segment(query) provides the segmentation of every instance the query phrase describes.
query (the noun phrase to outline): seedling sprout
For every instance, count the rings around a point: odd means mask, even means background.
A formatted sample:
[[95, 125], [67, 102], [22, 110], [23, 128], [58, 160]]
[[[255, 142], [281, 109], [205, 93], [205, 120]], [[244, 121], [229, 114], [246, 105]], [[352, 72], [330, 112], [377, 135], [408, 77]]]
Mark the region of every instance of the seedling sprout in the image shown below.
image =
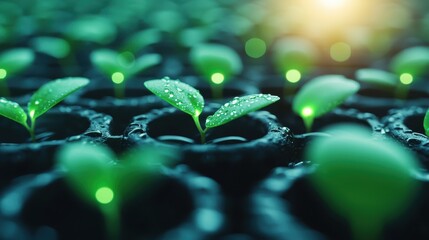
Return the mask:
[[358, 83], [352, 80], [348, 79], [341, 75], [323, 75], [315, 78], [302, 87], [293, 100], [293, 111], [300, 116], [301, 116], [308, 131], [311, 130], [314, 119], [323, 115], [329, 112], [341, 104], [350, 96], [356, 93], [360, 87]]
[[23, 71], [29, 67], [33, 63], [34, 59], [34, 53], [31, 49], [23, 48], [16, 48], [3, 52], [0, 56], [0, 96], [9, 96], [9, 89], [7, 84], [7, 80], [12, 76], [17, 74]]
[[317, 166], [316, 171], [310, 176], [311, 181], [322, 197], [331, 207], [348, 220], [355, 240], [371, 240], [380, 239], [384, 226], [399, 215], [409, 207], [417, 192], [418, 182], [412, 175], [420, 169], [417, 160], [411, 153], [392, 141], [378, 141], [371, 138], [371, 132], [365, 128], [357, 125], [337, 125], [326, 131], [333, 136], [316, 140], [310, 144], [306, 150], [307, 159]]
[[133, 54], [129, 52], [118, 53], [112, 50], [106, 49], [101, 49], [94, 51], [91, 55], [91, 60], [94, 65], [104, 74], [109, 78], [110, 78], [114, 86], [115, 94], [116, 98], [124, 98], [125, 84], [127, 80], [148, 68], [160, 63], [162, 57], [158, 54], [147, 54], [135, 59]]
[[282, 74], [285, 79], [285, 95], [291, 95], [295, 91], [297, 84], [302, 78], [304, 76], [310, 72], [314, 65], [319, 55], [317, 50], [312, 43], [305, 39], [294, 37], [289, 37], [277, 41], [273, 46], [273, 59], [276, 68], [278, 72]]
[[168, 151], [162, 151], [146, 148], [139, 148], [130, 150], [118, 158], [116, 158], [114, 153], [107, 147], [100, 145], [93, 145], [78, 143], [74, 143], [65, 146], [58, 152], [57, 159], [59, 167], [65, 171], [68, 182], [77, 195], [86, 201], [98, 207], [103, 214], [105, 218], [106, 229], [109, 239], [113, 240], [120, 239], [120, 209], [123, 202], [134, 195], [141, 186], [146, 184], [156, 176], [156, 171], [162, 164], [174, 159], [172, 154]]
[[71, 94], [88, 84], [89, 80], [85, 78], [67, 78], [63, 79], [60, 79], [47, 83], [38, 89], [32, 96], [28, 104], [27, 111], [20, 107], [18, 103], [8, 100], [4, 98], [0, 98], [0, 115], [10, 119], [24, 126], [28, 131], [32, 141], [35, 141], [35, 131], [36, 119], [42, 115], [61, 101]]
[[219, 99], [222, 98], [223, 87], [227, 82], [231, 80], [232, 76], [240, 73], [242, 69], [242, 63], [238, 54], [231, 48], [223, 45], [215, 44], [199, 44], [191, 50], [190, 59], [195, 69], [202, 75], [204, 79], [208, 81], [211, 87], [213, 98]]
[[153, 93], [162, 99], [175, 107], [191, 116], [201, 136], [201, 143], [205, 143], [206, 133], [209, 129], [223, 125], [247, 114], [267, 106], [279, 100], [279, 97], [268, 94], [256, 94], [239, 97], [236, 97], [219, 108], [214, 114], [207, 117], [205, 123], [205, 128], [202, 127], [199, 118], [200, 114], [203, 112], [204, 104], [204, 99], [198, 90], [187, 84], [176, 80], [163, 79], [159, 80], [151, 80], [144, 83], [147, 88]]
[[399, 81], [398, 92], [399, 97], [405, 98], [408, 92], [410, 86], [417, 81], [421, 79], [424, 74], [427, 73], [429, 66], [429, 47], [421, 46], [414, 47], [408, 48], [400, 52], [392, 58], [390, 65], [391, 70], [399, 77]]

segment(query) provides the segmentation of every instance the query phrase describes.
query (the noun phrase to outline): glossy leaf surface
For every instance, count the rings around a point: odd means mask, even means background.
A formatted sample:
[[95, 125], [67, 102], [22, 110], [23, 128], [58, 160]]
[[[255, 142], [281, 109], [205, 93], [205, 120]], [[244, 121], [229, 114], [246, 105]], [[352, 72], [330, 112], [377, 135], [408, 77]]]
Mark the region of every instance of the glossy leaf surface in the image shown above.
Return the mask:
[[198, 116], [202, 113], [204, 106], [204, 100], [202, 96], [198, 90], [187, 84], [177, 80], [161, 79], [159, 80], [149, 80], [144, 83], [145, 87], [149, 89], [153, 93], [165, 101], [182, 111], [192, 116]]
[[35, 92], [32, 96], [28, 105], [28, 111], [31, 118], [35, 119], [53, 107], [64, 99], [71, 94], [75, 92], [89, 83], [89, 80], [85, 78], [76, 77], [70, 78], [58, 79], [50, 82], [44, 85]]
[[27, 127], [27, 115], [23, 109], [18, 105], [20, 104], [4, 99], [6, 98], [0, 98], [0, 115], [10, 119], [26, 127]]
[[256, 111], [273, 103], [279, 100], [279, 97], [268, 94], [254, 94], [249, 96], [236, 97], [232, 100], [225, 104], [212, 115], [206, 119], [206, 127], [211, 128], [223, 125], [229, 122], [245, 115], [251, 112]]

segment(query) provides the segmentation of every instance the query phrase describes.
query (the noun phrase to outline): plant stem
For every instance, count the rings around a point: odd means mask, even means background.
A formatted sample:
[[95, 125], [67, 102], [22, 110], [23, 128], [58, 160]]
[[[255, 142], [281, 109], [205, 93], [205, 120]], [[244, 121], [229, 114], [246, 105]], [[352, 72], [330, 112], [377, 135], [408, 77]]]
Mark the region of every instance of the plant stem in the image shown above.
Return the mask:
[[1, 79], [0, 82], [0, 97], [8, 97], [10, 94], [7, 84], [6, 79]]
[[307, 132], [311, 132], [309, 131], [311, 130], [314, 119], [314, 118], [310, 116], [311, 117], [303, 117], [304, 124], [306, 128]]
[[397, 88], [396, 87], [396, 91], [395, 94], [396, 98], [403, 100], [405, 100], [407, 97], [409, 89], [409, 86], [401, 84], [399, 84]]
[[197, 128], [200, 134], [201, 138], [201, 143], [204, 144], [205, 144], [206, 140], [205, 139], [205, 134], [207, 129], [205, 129], [203, 130], [200, 123], [199, 118], [200, 117], [192, 115], [192, 117]]
[[119, 240], [120, 238], [120, 220], [119, 205], [118, 201], [112, 201], [111, 203], [104, 205], [100, 206], [105, 218], [105, 223], [106, 231], [108, 236], [106, 237], [110, 240]]
[[211, 85], [212, 95], [214, 99], [222, 99], [223, 97], [223, 85], [219, 85], [213, 84]]
[[114, 84], [114, 91], [115, 97], [119, 99], [123, 99], [125, 96], [125, 86], [122, 82], [121, 84]]
[[35, 119], [31, 118], [30, 119], [30, 127], [27, 126], [27, 128], [29, 131], [32, 143], [33, 142], [35, 142]]

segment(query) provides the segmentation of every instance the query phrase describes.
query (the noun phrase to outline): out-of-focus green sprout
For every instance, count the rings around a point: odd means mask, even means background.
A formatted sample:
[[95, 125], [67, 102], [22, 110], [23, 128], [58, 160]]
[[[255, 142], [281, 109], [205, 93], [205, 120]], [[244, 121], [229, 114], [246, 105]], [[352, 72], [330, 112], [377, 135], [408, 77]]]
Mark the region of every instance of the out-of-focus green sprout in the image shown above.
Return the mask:
[[356, 93], [360, 89], [360, 85], [355, 81], [348, 79], [341, 75], [322, 75], [311, 80], [305, 85], [304, 85], [296, 95], [293, 101], [293, 111], [300, 116], [301, 116], [308, 131], [310, 131], [315, 118], [319, 117], [329, 112], [341, 104], [350, 96]]
[[425, 115], [423, 125], [425, 132], [426, 136], [429, 136], [429, 110], [428, 110]]
[[144, 85], [153, 93], [176, 108], [186, 113], [191, 116], [201, 136], [201, 143], [205, 143], [205, 139], [206, 133], [209, 129], [220, 126], [243, 116], [251, 112], [258, 110], [271, 104], [279, 100], [279, 97], [268, 94], [256, 94], [239, 97], [236, 97], [222, 106], [212, 115], [208, 116], [205, 122], [205, 128], [202, 128], [199, 117], [203, 111], [204, 105], [204, 99], [198, 90], [187, 84], [176, 80], [162, 79], [158, 80], [150, 80], [145, 82]]
[[[88, 84], [89, 80], [85, 78], [67, 78], [63, 79], [60, 79], [47, 83], [38, 89], [32, 96], [29, 103], [28, 102], [27, 112], [15, 102], [0, 98], [0, 115], [10, 119], [20, 124], [26, 128], [30, 134], [32, 141], [35, 141], [35, 131], [36, 119], [60, 102], [68, 96]], [[28, 122], [28, 117], [30, 120], [30, 125]]]
[[33, 63], [35, 57], [34, 53], [31, 49], [23, 48], [14, 48], [16, 49], [11, 49], [1, 53], [0, 58], [0, 96], [9, 96], [9, 89], [7, 84], [7, 80], [12, 76], [16, 75], [25, 70]]
[[70, 53], [70, 44], [65, 40], [61, 38], [53, 37], [37, 37], [31, 40], [31, 46], [32, 44], [34, 50], [45, 54], [58, 59], [66, 58]]
[[66, 171], [66, 177], [71, 187], [81, 198], [98, 207], [104, 215], [105, 219], [106, 229], [109, 239], [114, 240], [121, 239], [120, 234], [120, 207], [123, 202], [137, 193], [141, 186], [147, 184], [156, 177], [159, 168], [170, 161], [174, 160], [173, 155], [168, 151], [161, 151], [151, 148], [139, 148], [131, 150], [125, 153], [117, 159], [112, 151], [107, 147], [100, 145], [93, 145], [78, 143], [74, 143], [65, 146], [59, 151], [56, 158], [60, 168]]
[[89, 15], [87, 16], [83, 16], [76, 19], [68, 25], [65, 32], [67, 36], [75, 41], [90, 42], [96, 43], [102, 45], [108, 44], [113, 41], [116, 37], [117, 33], [116, 27], [108, 18], [101, 16]]
[[402, 51], [395, 55], [390, 63], [390, 67], [393, 72], [399, 76], [400, 85], [401, 87], [399, 88], [401, 97], [406, 97], [409, 87], [417, 81], [421, 79], [424, 74], [428, 72], [429, 66], [429, 47], [423, 46], [417, 46], [402, 50]]
[[279, 40], [275, 42], [272, 48], [273, 56], [273, 61], [278, 72], [282, 74], [286, 81], [285, 90], [285, 94], [291, 94], [296, 88], [296, 83], [300, 81], [304, 75], [308, 74], [313, 68], [315, 64], [319, 57], [319, 53], [316, 47], [308, 40], [296, 37], [287, 37]]
[[115, 95], [118, 98], [124, 98], [125, 92], [125, 85], [126, 81], [141, 72], [148, 68], [153, 66], [161, 62], [161, 56], [158, 54], [146, 54], [136, 59], [135, 60], [134, 55], [130, 52], [125, 52], [119, 53], [112, 50], [106, 49], [99, 49], [92, 52], [91, 56], [91, 60], [94, 66], [102, 73], [112, 81], [114, 85]]
[[381, 239], [383, 227], [407, 209], [415, 196], [419, 185], [413, 175], [419, 168], [416, 158], [409, 151], [392, 141], [378, 141], [371, 138], [371, 132], [359, 125], [337, 125], [327, 130], [333, 137], [318, 139], [311, 143], [306, 150], [306, 158], [316, 165], [316, 170], [311, 176], [312, 183], [326, 203], [348, 220], [355, 240], [372, 240]]
[[242, 62], [239, 55], [231, 48], [227, 46], [218, 44], [200, 44], [191, 49], [190, 59], [193, 66], [196, 70], [200, 74], [208, 81], [211, 87], [213, 98], [222, 98], [222, 93], [224, 84], [231, 80], [233, 75], [239, 74], [242, 70]]

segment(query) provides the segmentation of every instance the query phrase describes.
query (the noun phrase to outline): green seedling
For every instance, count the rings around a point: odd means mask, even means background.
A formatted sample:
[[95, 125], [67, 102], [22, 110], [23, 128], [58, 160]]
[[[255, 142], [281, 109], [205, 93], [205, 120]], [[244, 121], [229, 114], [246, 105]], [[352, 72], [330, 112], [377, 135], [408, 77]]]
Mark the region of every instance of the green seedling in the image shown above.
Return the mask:
[[125, 92], [125, 85], [126, 81], [144, 70], [157, 64], [161, 62], [161, 56], [158, 54], [147, 54], [135, 59], [133, 54], [129, 52], [118, 53], [112, 50], [106, 49], [101, 49], [94, 51], [91, 55], [91, 60], [94, 65], [98, 68], [98, 70], [110, 78], [114, 85], [115, 95], [118, 98], [124, 98]]
[[33, 94], [27, 107], [27, 111], [20, 107], [18, 103], [1, 98], [0, 99], [0, 115], [10, 119], [25, 127], [28, 131], [32, 140], [35, 141], [35, 131], [36, 119], [60, 102], [68, 96], [88, 84], [89, 80], [85, 78], [68, 78], [64, 79], [60, 79], [47, 83], [41, 87]]
[[204, 79], [208, 81], [211, 87], [213, 98], [219, 99], [222, 98], [223, 86], [231, 79], [233, 75], [239, 74], [242, 70], [242, 62], [238, 54], [231, 48], [223, 45], [215, 44], [199, 44], [191, 50], [190, 57], [191, 62], [194, 68], [202, 75]]
[[65, 40], [61, 38], [51, 37], [37, 37], [31, 40], [31, 44], [33, 47], [35, 51], [43, 53], [57, 59], [62, 59], [67, 57], [70, 53], [70, 44]]
[[207, 117], [205, 123], [205, 128], [202, 127], [199, 118], [200, 114], [203, 112], [204, 104], [204, 99], [198, 90], [187, 84], [176, 80], [163, 79], [159, 80], [151, 80], [144, 83], [146, 87], [153, 93], [162, 99], [175, 107], [191, 116], [201, 136], [201, 143], [205, 143], [206, 133], [209, 129], [220, 126], [245, 115], [269, 105], [279, 100], [279, 97], [268, 94], [255, 94], [241, 97], [237, 97], [220, 107], [214, 114]]
[[428, 110], [425, 115], [424, 120], [423, 126], [425, 131], [426, 136], [429, 136], [429, 110]]
[[285, 95], [291, 95], [295, 91], [297, 83], [302, 79], [302, 77], [310, 72], [314, 66], [316, 61], [319, 57], [319, 54], [316, 48], [312, 43], [305, 39], [294, 37], [289, 37], [277, 41], [273, 46], [273, 60], [277, 69], [277, 71], [283, 75], [286, 81], [285, 88]]
[[390, 69], [398, 76], [400, 81], [399, 96], [404, 98], [407, 94], [409, 87], [417, 81], [422, 79], [423, 75], [428, 72], [429, 64], [429, 47], [422, 46], [418, 46], [405, 49], [400, 52], [393, 57], [390, 63]]
[[370, 68], [366, 68], [364, 69], [360, 69], [356, 71], [356, 80], [360, 81], [384, 90], [394, 92], [397, 98], [405, 98], [407, 93], [408, 89], [407, 85], [409, 84], [408, 80], [405, 78], [409, 75], [402, 76], [402, 78], [390, 72], [382, 70]]
[[161, 151], [150, 148], [141, 148], [129, 150], [117, 159], [115, 155], [109, 148], [99, 145], [91, 145], [79, 143], [74, 143], [65, 146], [58, 152], [57, 159], [59, 167], [65, 171], [68, 182], [72, 188], [82, 199], [99, 208], [105, 218], [106, 229], [109, 239], [113, 240], [120, 239], [120, 208], [124, 201], [134, 196], [136, 192], [155, 178], [159, 168], [164, 164], [173, 159], [169, 151]]
[[392, 141], [378, 141], [371, 138], [371, 132], [366, 128], [356, 125], [335, 125], [326, 131], [333, 136], [313, 141], [306, 150], [306, 158], [316, 165], [316, 170], [310, 177], [311, 182], [327, 204], [339, 214], [348, 219], [354, 239], [359, 240], [371, 240], [382, 239], [383, 226], [396, 218], [409, 207], [417, 192], [420, 183], [412, 176], [420, 169], [415, 156], [397, 143]]
[[308, 131], [310, 131], [315, 118], [319, 117], [331, 111], [341, 104], [349, 97], [357, 92], [360, 87], [359, 83], [352, 80], [348, 79], [341, 75], [323, 75], [315, 78], [302, 87], [293, 100], [293, 111], [300, 116], [301, 116]]
[[0, 96], [9, 96], [9, 89], [7, 85], [7, 81], [10, 77], [20, 73], [29, 67], [33, 62], [35, 57], [34, 53], [31, 49], [23, 48], [16, 48], [3, 52], [0, 56]]
[[75, 41], [87, 42], [96, 43], [102, 45], [107, 44], [111, 42], [116, 38], [117, 32], [116, 25], [108, 19], [106, 17], [93, 15], [89, 15], [78, 18], [69, 24], [66, 28], [65, 33], [67, 37]]

